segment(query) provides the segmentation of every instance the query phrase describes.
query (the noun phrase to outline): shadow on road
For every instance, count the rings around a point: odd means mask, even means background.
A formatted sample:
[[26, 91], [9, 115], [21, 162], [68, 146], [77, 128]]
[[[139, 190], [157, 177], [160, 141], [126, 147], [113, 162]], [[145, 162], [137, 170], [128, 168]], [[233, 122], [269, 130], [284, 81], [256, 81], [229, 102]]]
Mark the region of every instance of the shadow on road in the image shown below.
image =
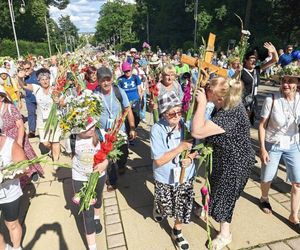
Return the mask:
[[[41, 235], [46, 233], [47, 231], [51, 231], [55, 232], [58, 236], [59, 240], [59, 249], [64, 250], [68, 250], [68, 248], [64, 238], [61, 225], [57, 222], [55, 222], [51, 224], [45, 224], [40, 227], [36, 232], [34, 237], [25, 247], [24, 245], [24, 250], [32, 250], [36, 242], [40, 239]], [[51, 243], [50, 244], [51, 246]]]
[[72, 172], [71, 168], [59, 168], [56, 172], [56, 176], [59, 182], [62, 182], [64, 196], [66, 203], [65, 208], [66, 210], [70, 210], [70, 216], [74, 216], [76, 224], [78, 231], [79, 232], [83, 242], [87, 249], [88, 249], [88, 245], [86, 241], [82, 216], [78, 214], [79, 211], [79, 207], [75, 205], [72, 201], [72, 198], [74, 194], [72, 183]]

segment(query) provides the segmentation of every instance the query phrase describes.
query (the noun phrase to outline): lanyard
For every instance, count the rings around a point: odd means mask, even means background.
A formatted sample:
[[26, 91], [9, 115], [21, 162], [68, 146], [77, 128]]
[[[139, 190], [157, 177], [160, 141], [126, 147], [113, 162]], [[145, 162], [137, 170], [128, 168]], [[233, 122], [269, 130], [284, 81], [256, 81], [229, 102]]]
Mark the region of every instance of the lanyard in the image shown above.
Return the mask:
[[[280, 99], [283, 112], [285, 116], [286, 120], [286, 124], [288, 127], [290, 119], [291, 118], [290, 115], [291, 113], [294, 120], [295, 124], [297, 124], [297, 109], [300, 98], [296, 98], [298, 97], [297, 92], [294, 99], [294, 103], [292, 108], [290, 104], [283, 96], [283, 99]], [[287, 105], [287, 112], [285, 112], [285, 107], [284, 100], [286, 101]], [[287, 114], [288, 113], [290, 114]]]
[[257, 78], [256, 69], [254, 69], [253, 74], [253, 76], [248, 69], [244, 68], [245, 72], [249, 74], [248, 75], [252, 78], [252, 87], [251, 94], [252, 96], [256, 94], [255, 91], [255, 90], [257, 87]]
[[112, 99], [113, 92], [112, 94], [112, 89], [111, 87], [110, 96], [110, 108], [106, 101], [105, 97], [102, 92], [100, 92], [105, 106], [106, 106], [107, 109], [109, 114], [109, 116], [110, 120], [113, 116], [112, 111], [112, 101], [113, 97]]

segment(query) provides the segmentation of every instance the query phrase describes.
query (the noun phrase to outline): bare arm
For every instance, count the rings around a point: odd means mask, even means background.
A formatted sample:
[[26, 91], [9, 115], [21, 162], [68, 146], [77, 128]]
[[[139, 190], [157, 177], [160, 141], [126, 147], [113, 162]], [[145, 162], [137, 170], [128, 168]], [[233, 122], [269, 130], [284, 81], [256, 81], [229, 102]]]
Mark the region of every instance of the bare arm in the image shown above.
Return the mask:
[[25, 157], [25, 153], [22, 147], [16, 142], [14, 142], [12, 150], [12, 161], [15, 163], [25, 160], [27, 160], [26, 155]]
[[159, 159], [155, 159], [154, 161], [155, 165], [159, 167], [169, 162], [182, 152], [188, 149], [191, 149], [192, 145], [190, 142], [184, 141], [183, 141], [175, 148], [174, 149], [167, 152], [162, 155]]
[[33, 89], [32, 84], [27, 84], [24, 82], [25, 72], [23, 71], [19, 71], [18, 73], [17, 80], [18, 78], [18, 82], [21, 88], [31, 91], [33, 91]]
[[23, 146], [23, 142], [25, 131], [23, 120], [20, 119], [16, 121], [16, 125], [18, 129], [17, 134], [17, 138], [16, 140], [18, 144], [22, 147]]
[[259, 124], [258, 131], [258, 135], [260, 150], [260, 158], [263, 164], [267, 165], [267, 164], [269, 160], [269, 156], [265, 146], [266, 127], [266, 125], [268, 118], [265, 118], [261, 117]]
[[225, 130], [213, 122], [208, 120], [206, 120], [205, 115], [206, 102], [206, 98], [204, 89], [199, 89], [201, 90], [197, 90], [196, 98], [198, 103], [196, 111], [194, 117], [192, 121], [192, 136], [199, 139], [205, 138], [213, 135], [220, 134], [225, 132]]
[[130, 129], [129, 134], [129, 139], [131, 140], [135, 139], [136, 135], [135, 126], [135, 120], [133, 112], [131, 106], [130, 106], [126, 109], [130, 109], [129, 110], [127, 117]]
[[266, 42], [265, 44], [264, 42], [264, 46], [272, 55], [272, 59], [269, 61], [261, 65], [261, 67], [260, 67], [262, 71], [266, 69], [274, 64], [278, 62], [279, 59], [277, 51], [273, 44], [271, 43]]
[[143, 95], [143, 90], [141, 85], [138, 85], [138, 91], [140, 99], [142, 99]]

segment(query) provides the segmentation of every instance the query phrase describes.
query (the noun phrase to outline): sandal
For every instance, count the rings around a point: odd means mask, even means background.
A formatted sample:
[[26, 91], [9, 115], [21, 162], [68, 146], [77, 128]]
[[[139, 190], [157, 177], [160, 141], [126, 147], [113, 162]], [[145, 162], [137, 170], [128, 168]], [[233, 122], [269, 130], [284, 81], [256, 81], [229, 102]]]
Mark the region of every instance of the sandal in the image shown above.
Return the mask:
[[159, 213], [158, 208], [157, 210], [154, 206], [153, 211], [153, 217], [156, 222], [161, 222], [163, 219], [163, 217], [161, 213]]
[[212, 241], [212, 250], [221, 250], [226, 247], [226, 246], [232, 242], [232, 234], [227, 238], [222, 237], [220, 234]]
[[182, 234], [181, 231], [182, 230], [177, 230], [174, 228], [173, 228], [171, 233], [171, 237], [174, 241], [176, 245], [177, 249], [182, 250], [189, 250], [189, 244]]
[[289, 225], [293, 230], [299, 234], [300, 234], [300, 222], [295, 223], [290, 221], [289, 219]]
[[263, 212], [267, 214], [272, 214], [272, 208], [269, 202], [265, 200], [261, 201], [263, 200], [260, 200], [260, 207]]

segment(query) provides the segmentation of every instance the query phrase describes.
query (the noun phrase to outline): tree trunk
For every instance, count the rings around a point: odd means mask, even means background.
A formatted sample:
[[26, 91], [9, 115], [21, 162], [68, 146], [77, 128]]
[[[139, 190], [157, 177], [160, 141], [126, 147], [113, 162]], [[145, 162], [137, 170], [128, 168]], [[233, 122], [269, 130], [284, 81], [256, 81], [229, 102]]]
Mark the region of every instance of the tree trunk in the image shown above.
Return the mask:
[[252, 0], [247, 0], [246, 10], [245, 14], [244, 29], [248, 30], [249, 29], [250, 19], [252, 4]]

